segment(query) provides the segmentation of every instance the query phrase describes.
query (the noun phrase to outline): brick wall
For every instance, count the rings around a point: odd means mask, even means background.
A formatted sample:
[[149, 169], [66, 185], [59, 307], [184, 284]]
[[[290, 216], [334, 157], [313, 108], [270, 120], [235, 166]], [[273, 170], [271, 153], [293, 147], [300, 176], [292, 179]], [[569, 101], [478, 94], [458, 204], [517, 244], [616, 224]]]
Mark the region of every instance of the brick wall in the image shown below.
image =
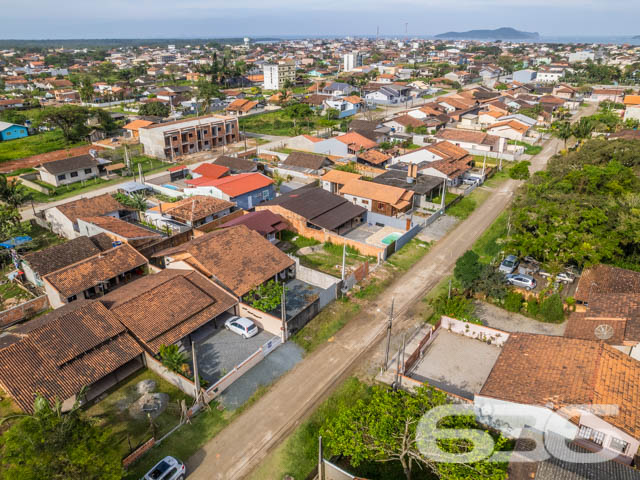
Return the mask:
[[156, 438], [152, 437], [135, 450], [135, 451], [123, 459], [122, 464], [125, 469], [129, 467], [130, 465], [134, 463], [143, 455], [155, 445], [155, 439]]
[[22, 304], [0, 312], [0, 328], [6, 327], [17, 322], [27, 319], [49, 308], [49, 302], [47, 296], [43, 295]]
[[378, 258], [384, 252], [383, 248], [378, 247], [347, 238], [326, 230], [317, 230], [306, 226], [307, 221], [302, 217], [292, 212], [277, 205], [270, 205], [268, 206], [256, 206], [256, 211], [263, 210], [269, 210], [284, 217], [290, 225], [293, 230], [299, 234], [309, 238], [312, 238], [322, 243], [329, 242], [339, 245], [345, 244], [359, 250], [361, 254]]

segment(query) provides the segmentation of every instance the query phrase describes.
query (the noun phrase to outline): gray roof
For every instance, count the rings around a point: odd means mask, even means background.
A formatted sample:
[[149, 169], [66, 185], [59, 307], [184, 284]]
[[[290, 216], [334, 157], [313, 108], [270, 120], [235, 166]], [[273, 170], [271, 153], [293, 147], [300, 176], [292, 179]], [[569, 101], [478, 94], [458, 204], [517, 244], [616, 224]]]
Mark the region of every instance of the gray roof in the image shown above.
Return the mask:
[[405, 170], [394, 168], [390, 168], [384, 173], [376, 177], [371, 180], [375, 183], [402, 188], [413, 191], [419, 195], [423, 195], [437, 189], [441, 188], [443, 182], [442, 178], [426, 175], [418, 175], [412, 184], [407, 182], [407, 170]]
[[[611, 460], [603, 461], [596, 463], [582, 463], [579, 459], [579, 455], [592, 452], [550, 431], [543, 433], [528, 427], [522, 430], [521, 438], [516, 443], [515, 452], [512, 456], [512, 460], [509, 466], [508, 479], [514, 480], [561, 480], [640, 480], [640, 471], [618, 462]], [[532, 439], [545, 450], [556, 452], [564, 451], [562, 459], [556, 458], [552, 455], [548, 458], [537, 458], [534, 452], [530, 450], [534, 447]], [[513, 461], [523, 459], [528, 460], [523, 462]]]
[[0, 131], [2, 131], [9, 128], [13, 126], [16, 126], [24, 128], [27, 128], [22, 125], [15, 124], [7, 122], [0, 121]]
[[270, 201], [262, 203], [261, 206], [278, 205], [305, 218], [311, 223], [320, 227], [332, 230], [349, 221], [365, 213], [366, 209], [353, 204], [342, 197], [331, 193], [319, 187], [314, 183], [289, 192]]
[[257, 163], [253, 161], [240, 158], [232, 157], [224, 155], [219, 157], [213, 162], [214, 164], [224, 166], [230, 169], [233, 173], [237, 173], [250, 172], [257, 171]]
[[150, 188], [145, 185], [134, 181], [130, 181], [119, 185], [118, 188], [126, 192], [127, 193], [132, 193], [140, 191], [149, 189]]
[[88, 154], [77, 156], [49, 162], [42, 164], [40, 168], [54, 175], [78, 170], [84, 168], [96, 167], [98, 165], [98, 161], [94, 157]]
[[323, 167], [328, 165], [331, 163], [326, 156], [310, 153], [293, 151], [281, 164], [290, 167], [298, 167], [313, 170], [319, 170]]

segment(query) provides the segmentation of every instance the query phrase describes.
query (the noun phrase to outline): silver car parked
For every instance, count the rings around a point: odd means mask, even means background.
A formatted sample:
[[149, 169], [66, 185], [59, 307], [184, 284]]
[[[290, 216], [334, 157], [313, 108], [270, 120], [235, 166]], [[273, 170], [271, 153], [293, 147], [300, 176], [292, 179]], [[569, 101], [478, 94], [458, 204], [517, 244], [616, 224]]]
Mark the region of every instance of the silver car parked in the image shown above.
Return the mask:
[[514, 255], [508, 255], [501, 263], [499, 267], [499, 271], [505, 274], [509, 274], [513, 273], [518, 266], [519, 262], [517, 257]]
[[537, 284], [535, 278], [529, 275], [521, 274], [510, 274], [506, 276], [507, 282], [515, 286], [527, 289], [528, 290], [536, 289], [535, 288]]
[[184, 464], [175, 458], [170, 456], [167, 456], [159, 462], [144, 476], [144, 480], [184, 480], [186, 472], [186, 468]]

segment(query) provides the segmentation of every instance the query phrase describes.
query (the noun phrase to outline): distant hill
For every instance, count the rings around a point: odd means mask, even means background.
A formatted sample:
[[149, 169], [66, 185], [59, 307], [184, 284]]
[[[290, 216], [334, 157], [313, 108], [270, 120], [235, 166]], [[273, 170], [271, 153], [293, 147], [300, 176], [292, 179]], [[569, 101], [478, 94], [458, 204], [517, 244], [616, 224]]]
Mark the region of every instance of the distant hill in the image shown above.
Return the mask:
[[464, 32], [447, 32], [435, 36], [435, 38], [448, 39], [460, 39], [483, 40], [530, 40], [539, 38], [539, 32], [527, 32], [521, 31], [508, 27], [504, 27], [493, 30], [472, 30]]
[[640, 35], [635, 35], [637, 36], [632, 37], [633, 40], [640, 40]]

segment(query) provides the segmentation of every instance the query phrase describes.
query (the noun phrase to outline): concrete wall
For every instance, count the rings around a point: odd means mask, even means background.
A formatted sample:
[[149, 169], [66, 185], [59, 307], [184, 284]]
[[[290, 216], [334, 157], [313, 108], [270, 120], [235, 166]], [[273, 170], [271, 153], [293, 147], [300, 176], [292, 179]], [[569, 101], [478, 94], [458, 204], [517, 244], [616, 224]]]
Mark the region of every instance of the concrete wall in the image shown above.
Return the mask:
[[338, 297], [341, 280], [337, 278], [327, 274], [301, 265], [298, 257], [291, 256], [296, 262], [296, 278], [300, 280], [315, 286], [321, 289], [319, 296], [319, 309], [321, 310]]
[[28, 173], [19, 176], [20, 182], [27, 187], [35, 190], [44, 194], [49, 195], [49, 189], [38, 184], [31, 180], [37, 179], [38, 175], [37, 173]]
[[[41, 169], [40, 174], [41, 180], [52, 185], [57, 186], [71, 184], [94, 178], [98, 176], [98, 167], [89, 167], [90, 173], [85, 173], [84, 167], [73, 172], [64, 172], [65, 178], [60, 180], [58, 179], [58, 175], [53, 174]], [[73, 177], [72, 178], [71, 173], [77, 173], [77, 176]]]
[[48, 298], [49, 303], [51, 307], [55, 309], [61, 307], [67, 303], [67, 299], [62, 297], [60, 294], [48, 281], [44, 280], [44, 289]]
[[69, 239], [73, 239], [79, 236], [80, 234], [74, 230], [74, 224], [64, 215], [55, 206], [44, 211], [46, 221], [50, 224], [50, 229], [55, 233]]
[[256, 207], [256, 211], [265, 210], [269, 210], [284, 217], [289, 223], [295, 232], [306, 237], [315, 239], [322, 243], [329, 242], [339, 245], [345, 244], [353, 247], [359, 250], [361, 254], [378, 258], [384, 252], [383, 248], [378, 247], [347, 238], [326, 230], [317, 230], [306, 226], [306, 219], [292, 212], [277, 205], [270, 205], [268, 206], [260, 206]]
[[49, 304], [47, 296], [43, 295], [29, 301], [5, 310], [0, 312], [0, 328], [3, 328], [23, 320], [28, 319], [49, 308]]
[[195, 384], [187, 378], [175, 372], [168, 370], [161, 362], [157, 360], [147, 352], [144, 353], [146, 366], [167, 381], [178, 388], [186, 394], [194, 398], [195, 398]]
[[474, 324], [462, 321], [445, 316], [442, 316], [441, 323], [441, 327], [455, 333], [465, 336], [483, 341], [499, 347], [503, 346], [509, 338], [510, 334], [506, 332], [481, 325]]
[[256, 309], [244, 303], [239, 303], [240, 311], [240, 315], [253, 321], [262, 329], [280, 337], [283, 335], [282, 326], [282, 319]]

